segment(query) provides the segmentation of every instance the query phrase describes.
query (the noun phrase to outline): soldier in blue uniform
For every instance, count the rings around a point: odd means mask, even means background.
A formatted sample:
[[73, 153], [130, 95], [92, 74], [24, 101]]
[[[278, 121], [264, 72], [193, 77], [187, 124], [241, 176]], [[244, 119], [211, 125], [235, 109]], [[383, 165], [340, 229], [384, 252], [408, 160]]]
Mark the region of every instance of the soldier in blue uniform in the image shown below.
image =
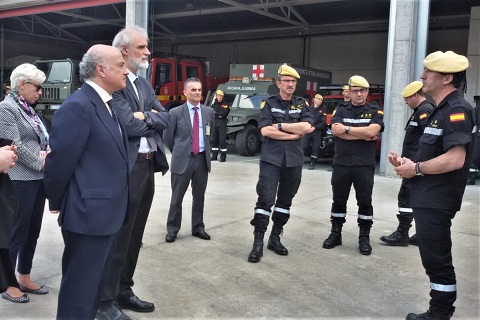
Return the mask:
[[[423, 84], [421, 81], [414, 81], [405, 87], [401, 94], [405, 101], [405, 103], [413, 112], [406, 125], [402, 151], [402, 156], [414, 160], [418, 150], [418, 142], [425, 128], [429, 116], [432, 112], [434, 108], [432, 104], [426, 100], [425, 95], [422, 90]], [[409, 242], [409, 231], [413, 218], [413, 210], [410, 204], [410, 195], [411, 179], [403, 179], [398, 195], [398, 211], [397, 218], [399, 222], [398, 229], [388, 236], [380, 236], [380, 240], [391, 246], [408, 246]], [[414, 234], [411, 240], [416, 239]]]
[[343, 98], [344, 100], [342, 101], [346, 102], [350, 102], [351, 98], [350, 100], [350, 89], [348, 85], [344, 85], [343, 88], [342, 93], [340, 94], [342, 94], [344, 98]]
[[[280, 241], [280, 235], [290, 216], [290, 209], [293, 198], [298, 190], [301, 179], [303, 161], [302, 144], [301, 137], [313, 131], [312, 120], [304, 99], [293, 95], [297, 81], [300, 77], [297, 71], [293, 68], [285, 64], [279, 67], [276, 84], [279, 89], [279, 93], [267, 98], [261, 105], [259, 128], [263, 137], [262, 148], [260, 159], [260, 168], [259, 179], [256, 187], [258, 198], [254, 211], [254, 217], [250, 222], [254, 229], [254, 244], [248, 258], [248, 262], [259, 262], [263, 254], [263, 240], [272, 214], [273, 227], [268, 242], [267, 248], [280, 255], [287, 255], [288, 251]], [[273, 214], [270, 212], [273, 205]]]
[[211, 152], [212, 150], [211, 160], [216, 161], [220, 150], [220, 158], [219, 162], [225, 162], [226, 160], [227, 146], [226, 148], [227, 126], [227, 117], [230, 111], [230, 109], [227, 103], [223, 101], [224, 96], [224, 92], [221, 90], [216, 90], [216, 101], [212, 104], [215, 114], [215, 124], [214, 129], [212, 135], [212, 145]]
[[303, 139], [304, 154], [306, 154], [311, 145], [311, 152], [309, 170], [313, 170], [319, 156], [322, 139], [325, 131], [326, 123], [326, 115], [321, 107], [323, 101], [323, 97], [319, 94], [315, 94], [314, 101], [313, 105], [308, 107], [312, 117], [313, 121], [313, 125], [315, 130], [311, 133], [307, 134]]
[[429, 118], [428, 123], [419, 141], [419, 149], [415, 160], [399, 157], [394, 151], [390, 152], [389, 160], [401, 178], [412, 178], [412, 183], [410, 196], [415, 222], [417, 239], [422, 262], [430, 281], [430, 306], [426, 313], [419, 314], [411, 313], [407, 315], [406, 320], [449, 320], [455, 311], [454, 303], [457, 295], [455, 270], [452, 261], [451, 221], [460, 209], [465, 188], [472, 151], [474, 126], [474, 111], [471, 105], [459, 95], [458, 89], [462, 86], [469, 63], [466, 57], [450, 51], [445, 52], [437, 51], [427, 56], [424, 61], [425, 69], [421, 76], [423, 83], [423, 91], [431, 96], [437, 105]]
[[474, 135], [474, 145], [472, 158], [467, 179], [467, 185], [475, 185], [476, 183], [475, 181], [477, 176], [478, 170], [480, 166], [480, 103], [479, 105], [480, 96], [475, 96], [474, 99], [476, 103], [476, 107], [474, 108], [475, 114], [475, 121], [477, 128], [477, 130]]
[[369, 82], [363, 77], [355, 75], [349, 79], [350, 97], [350, 102], [338, 105], [331, 120], [331, 129], [335, 137], [335, 150], [331, 182], [333, 194], [333, 202], [331, 212], [331, 221], [332, 225], [331, 234], [323, 243], [323, 248], [330, 249], [342, 244], [341, 229], [346, 220], [347, 208], [347, 202], [352, 184], [355, 190], [358, 207], [358, 215], [357, 222], [360, 228], [359, 235], [359, 250], [362, 255], [370, 255], [372, 250], [369, 237], [371, 227], [373, 223], [373, 215], [372, 196], [376, 159], [376, 135], [384, 129], [383, 112], [377, 105], [366, 103], [369, 90]]

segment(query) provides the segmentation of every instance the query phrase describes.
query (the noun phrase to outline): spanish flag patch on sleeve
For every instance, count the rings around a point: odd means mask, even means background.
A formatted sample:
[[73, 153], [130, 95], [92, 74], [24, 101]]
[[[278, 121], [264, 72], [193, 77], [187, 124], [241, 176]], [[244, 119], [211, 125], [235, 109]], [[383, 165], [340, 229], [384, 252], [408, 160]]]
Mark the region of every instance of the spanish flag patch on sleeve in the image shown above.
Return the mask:
[[377, 113], [383, 115], [384, 114], [382, 110], [378, 110]]
[[456, 114], [451, 114], [450, 117], [450, 122], [465, 121], [465, 114], [463, 113], [454, 113]]
[[419, 118], [421, 120], [425, 120], [423, 119], [427, 118], [427, 115], [428, 114], [424, 113], [420, 115]]

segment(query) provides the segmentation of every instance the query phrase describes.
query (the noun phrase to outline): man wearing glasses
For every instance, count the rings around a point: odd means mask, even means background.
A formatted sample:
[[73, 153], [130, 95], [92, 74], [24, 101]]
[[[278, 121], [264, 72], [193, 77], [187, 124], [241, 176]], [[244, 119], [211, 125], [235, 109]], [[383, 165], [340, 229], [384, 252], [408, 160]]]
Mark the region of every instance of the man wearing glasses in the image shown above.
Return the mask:
[[[293, 95], [296, 88], [297, 81], [300, 77], [297, 71], [293, 68], [285, 64], [279, 67], [276, 84], [280, 92], [268, 98], [260, 104], [260, 115], [259, 128], [263, 137], [260, 165], [259, 179], [256, 187], [258, 198], [254, 211], [254, 217], [250, 222], [254, 229], [254, 241], [252, 250], [248, 258], [248, 262], [259, 262], [263, 254], [263, 239], [272, 214], [273, 225], [267, 248], [279, 255], [288, 255], [288, 250], [280, 243], [280, 235], [290, 216], [290, 206], [300, 184], [303, 163], [302, 136], [314, 131], [313, 122], [304, 99]], [[271, 211], [272, 205], [274, 206], [273, 215]]]
[[359, 239], [359, 250], [362, 255], [370, 255], [372, 251], [369, 239], [370, 230], [373, 220], [372, 193], [376, 161], [376, 135], [384, 129], [383, 112], [377, 105], [366, 103], [370, 85], [364, 77], [356, 75], [350, 78], [348, 83], [350, 91], [350, 102], [339, 105], [334, 112], [331, 121], [331, 130], [336, 137], [332, 176], [331, 180], [333, 193], [333, 202], [331, 212], [331, 221], [332, 225], [331, 234], [323, 243], [323, 248], [330, 249], [342, 244], [341, 230], [346, 217], [347, 202], [352, 184], [355, 190], [358, 207], [358, 215], [357, 222], [360, 228]]

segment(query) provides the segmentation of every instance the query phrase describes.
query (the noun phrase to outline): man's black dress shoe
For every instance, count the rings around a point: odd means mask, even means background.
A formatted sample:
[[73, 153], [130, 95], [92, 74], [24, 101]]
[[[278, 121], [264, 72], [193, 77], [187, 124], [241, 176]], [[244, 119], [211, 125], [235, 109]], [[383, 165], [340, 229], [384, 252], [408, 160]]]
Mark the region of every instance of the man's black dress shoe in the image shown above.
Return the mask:
[[131, 310], [137, 312], [150, 312], [154, 311], [155, 307], [154, 304], [146, 301], [140, 300], [136, 295], [132, 295], [128, 297], [124, 297], [120, 296], [117, 299], [118, 305], [119, 303], [120, 308], [125, 309]]
[[176, 238], [176, 234], [174, 233], [167, 233], [165, 240], [165, 241], [170, 243], [175, 241]]
[[209, 240], [212, 238], [203, 230], [195, 232], [193, 232], [192, 235], [201, 239], [205, 240]]
[[97, 314], [96, 315], [95, 320], [134, 320], [128, 316], [124, 313], [122, 311], [117, 304], [115, 304], [108, 307], [101, 307], [97, 310]]

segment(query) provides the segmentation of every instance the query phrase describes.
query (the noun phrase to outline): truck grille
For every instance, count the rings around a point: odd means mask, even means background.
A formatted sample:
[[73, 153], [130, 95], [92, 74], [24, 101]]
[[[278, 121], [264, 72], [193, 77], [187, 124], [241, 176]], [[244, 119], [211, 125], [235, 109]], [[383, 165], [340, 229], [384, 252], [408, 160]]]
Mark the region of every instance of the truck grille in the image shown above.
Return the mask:
[[43, 87], [42, 90], [41, 101], [46, 102], [52, 102], [59, 101], [60, 99], [60, 88], [56, 87]]

